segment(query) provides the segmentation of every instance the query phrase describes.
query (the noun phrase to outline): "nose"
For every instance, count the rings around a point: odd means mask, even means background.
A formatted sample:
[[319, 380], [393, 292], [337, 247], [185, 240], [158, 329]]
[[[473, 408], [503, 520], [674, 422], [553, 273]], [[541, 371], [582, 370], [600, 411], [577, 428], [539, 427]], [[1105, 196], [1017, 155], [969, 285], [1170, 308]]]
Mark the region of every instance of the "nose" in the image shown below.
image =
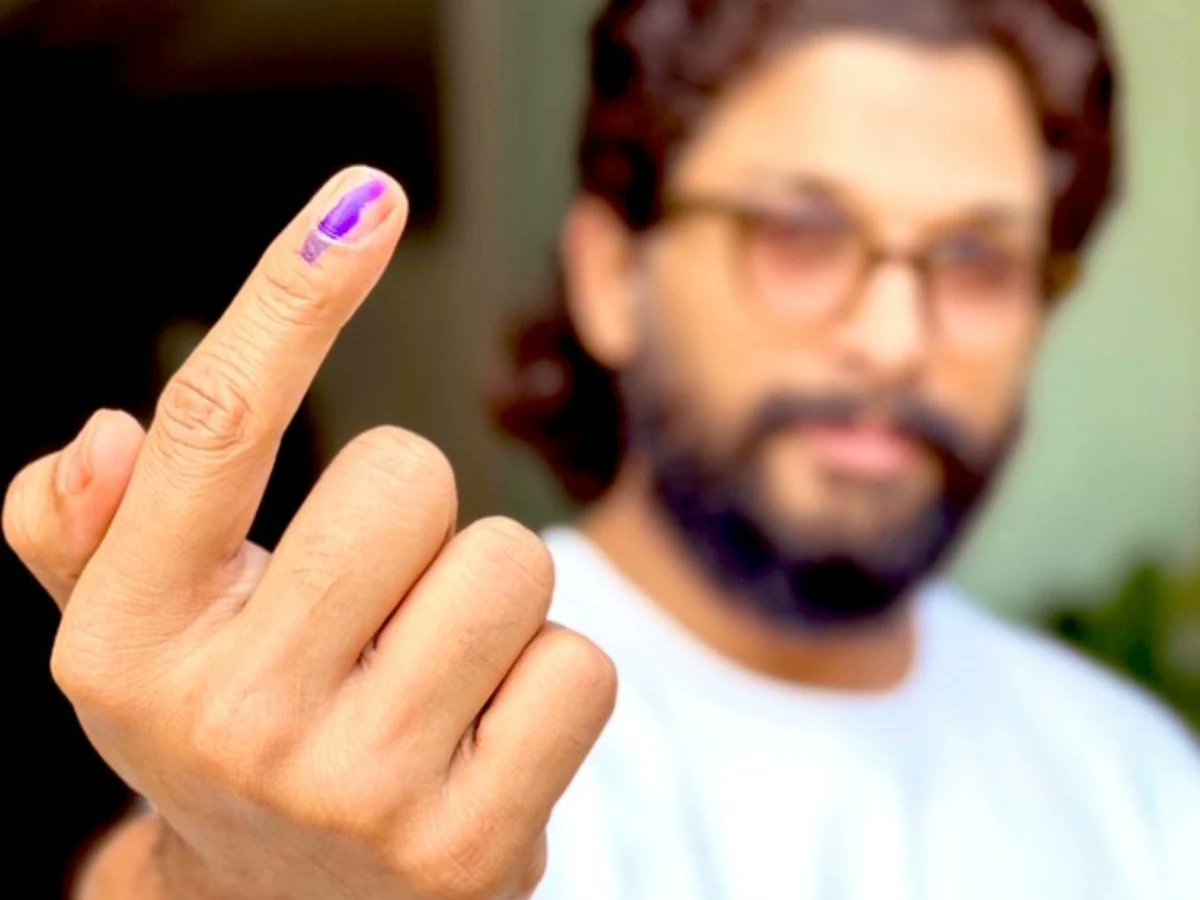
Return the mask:
[[930, 325], [927, 318], [920, 276], [913, 268], [902, 261], [880, 261], [867, 277], [843, 318], [836, 325], [836, 339], [838, 349], [846, 364], [860, 370], [865, 375], [883, 384], [892, 384], [911, 379], [923, 364], [928, 348]]

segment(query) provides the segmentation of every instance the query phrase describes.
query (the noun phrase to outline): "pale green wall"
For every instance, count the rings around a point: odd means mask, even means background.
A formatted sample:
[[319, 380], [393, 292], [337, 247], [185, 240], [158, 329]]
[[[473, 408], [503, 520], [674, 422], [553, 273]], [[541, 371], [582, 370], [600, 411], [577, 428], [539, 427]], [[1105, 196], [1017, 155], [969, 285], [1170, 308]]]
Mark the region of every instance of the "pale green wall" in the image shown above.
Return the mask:
[[1124, 66], [1126, 136], [1129, 160], [1126, 201], [1103, 239], [1094, 249], [1090, 280], [1057, 325], [1043, 358], [1030, 437], [1006, 487], [961, 564], [962, 580], [987, 599], [1021, 609], [1056, 585], [1103, 586], [1142, 555], [1181, 561], [1200, 550], [1200, 14], [1195, 0], [1124, 0], [1110, 4], [1110, 14]]
[[[984, 601], [1016, 613], [1028, 612], [1052, 590], [1102, 590], [1142, 556], [1182, 562], [1200, 550], [1200, 6], [1192, 0], [1119, 0], [1110, 13], [1124, 65], [1129, 170], [1126, 202], [1096, 247], [1088, 281], [1053, 328], [1040, 365], [1030, 433], [1004, 487], [957, 568], [960, 579]], [[571, 151], [583, 75], [583, 35], [594, 0], [507, 0], [499, 70], [504, 73], [501, 132], [504, 163], [505, 242], [517, 282], [528, 284], [542, 271], [560, 211], [572, 187]], [[534, 517], [547, 514], [546, 496], [523, 467], [506, 494], [510, 504]]]

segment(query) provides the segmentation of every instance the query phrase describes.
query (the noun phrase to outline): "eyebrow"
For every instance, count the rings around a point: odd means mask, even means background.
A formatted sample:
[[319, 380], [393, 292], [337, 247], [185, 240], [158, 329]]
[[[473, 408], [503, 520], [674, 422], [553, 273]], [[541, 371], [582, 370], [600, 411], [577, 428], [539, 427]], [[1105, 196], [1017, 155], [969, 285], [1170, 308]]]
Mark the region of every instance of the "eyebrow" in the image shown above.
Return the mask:
[[[1026, 228], [1037, 229], [1041, 227], [1040, 219], [1035, 212], [1000, 201], [984, 201], [946, 217], [939, 223], [939, 227], [955, 227]], [[814, 195], [822, 199], [848, 201], [853, 209], [859, 208], [853, 189], [833, 178], [808, 173], [788, 174], [759, 170], [754, 175], [753, 183], [757, 186], [781, 187], [788, 196]]]
[[988, 227], [1008, 227], [1035, 228], [1040, 224], [1034, 214], [1009, 205], [991, 204], [982, 204], [950, 219], [953, 224]]

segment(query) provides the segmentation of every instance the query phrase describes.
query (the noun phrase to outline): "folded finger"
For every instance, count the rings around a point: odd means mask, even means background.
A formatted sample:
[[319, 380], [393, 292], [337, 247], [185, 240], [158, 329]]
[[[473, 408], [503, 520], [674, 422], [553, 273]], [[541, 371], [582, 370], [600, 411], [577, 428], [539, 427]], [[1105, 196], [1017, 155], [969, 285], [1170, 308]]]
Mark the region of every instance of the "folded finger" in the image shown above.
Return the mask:
[[60, 608], [65, 608], [79, 576], [99, 547], [122, 500], [146, 434], [134, 417], [120, 411], [102, 410], [93, 415], [72, 444], [27, 466], [12, 482], [4, 507], [4, 533], [13, 550], [50, 594]]

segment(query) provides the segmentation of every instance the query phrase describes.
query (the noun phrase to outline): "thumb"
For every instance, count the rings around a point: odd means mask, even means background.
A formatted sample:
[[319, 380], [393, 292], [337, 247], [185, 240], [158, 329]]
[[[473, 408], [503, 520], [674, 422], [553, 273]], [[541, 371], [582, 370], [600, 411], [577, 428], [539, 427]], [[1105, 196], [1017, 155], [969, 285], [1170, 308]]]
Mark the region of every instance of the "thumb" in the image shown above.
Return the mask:
[[133, 417], [121, 411], [101, 410], [93, 414], [74, 441], [64, 449], [37, 460], [18, 473], [10, 485], [3, 506], [3, 534], [11, 547], [63, 610], [80, 575], [102, 541], [121, 502], [146, 433]]

